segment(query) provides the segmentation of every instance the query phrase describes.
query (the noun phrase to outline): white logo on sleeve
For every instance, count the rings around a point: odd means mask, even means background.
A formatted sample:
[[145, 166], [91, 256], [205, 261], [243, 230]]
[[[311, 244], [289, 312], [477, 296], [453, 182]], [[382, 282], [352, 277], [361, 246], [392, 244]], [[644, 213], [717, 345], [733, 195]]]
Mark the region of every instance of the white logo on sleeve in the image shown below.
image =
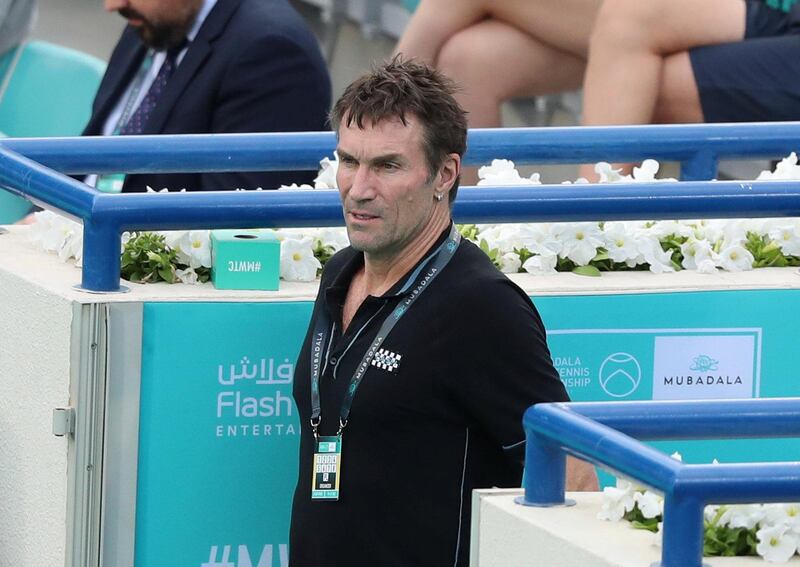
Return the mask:
[[380, 348], [372, 360], [371, 365], [373, 366], [389, 372], [393, 372], [398, 368], [402, 355], [390, 351], [386, 349]]

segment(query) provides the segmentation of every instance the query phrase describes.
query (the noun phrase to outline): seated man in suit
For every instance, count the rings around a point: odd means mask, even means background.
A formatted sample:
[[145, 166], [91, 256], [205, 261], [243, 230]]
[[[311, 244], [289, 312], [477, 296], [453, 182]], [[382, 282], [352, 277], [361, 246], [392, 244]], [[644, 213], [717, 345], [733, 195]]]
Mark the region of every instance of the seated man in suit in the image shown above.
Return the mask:
[[[330, 80], [316, 41], [302, 19], [285, 0], [105, 0], [105, 9], [117, 12], [129, 22], [113, 52], [93, 106], [93, 113], [83, 135], [114, 135], [318, 131], [326, 129], [326, 117], [330, 102]], [[148, 186], [158, 190], [223, 190], [264, 188], [273, 189], [282, 184], [310, 182], [314, 174], [309, 172], [241, 172], [219, 173], [139, 174], [90, 177], [86, 181], [103, 190], [141, 192]]]

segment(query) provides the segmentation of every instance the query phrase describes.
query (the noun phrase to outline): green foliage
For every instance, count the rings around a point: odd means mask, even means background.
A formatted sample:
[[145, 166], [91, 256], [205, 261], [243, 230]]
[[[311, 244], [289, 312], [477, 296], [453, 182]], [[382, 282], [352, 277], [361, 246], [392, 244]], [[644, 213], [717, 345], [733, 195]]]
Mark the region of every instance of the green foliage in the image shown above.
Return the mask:
[[145, 232], [132, 235], [124, 247], [121, 259], [121, 277], [132, 282], [143, 283], [161, 281], [173, 283], [177, 280], [176, 271], [176, 252], [168, 247], [163, 236], [155, 233]]
[[[124, 246], [121, 258], [121, 277], [129, 281], [139, 283], [149, 283], [161, 281], [172, 283], [178, 283], [176, 271], [187, 269], [189, 266], [178, 261], [177, 252], [166, 244], [164, 236], [156, 233], [148, 232], [134, 233]], [[207, 282], [210, 278], [210, 268], [204, 267], [199, 267], [195, 269], [199, 282]]]
[[333, 246], [324, 244], [321, 240], [317, 239], [316, 238], [314, 246], [313, 253], [316, 258], [320, 262], [321, 266], [317, 271], [317, 276], [320, 276], [326, 264], [335, 253], [335, 250]]
[[499, 256], [499, 252], [497, 248], [490, 249], [488, 244], [485, 239], [481, 239], [479, 245], [480, 249], [486, 253], [489, 258], [495, 266], [499, 269], [500, 267]]
[[788, 256], [783, 254], [778, 243], [770, 239], [768, 235], [762, 235], [752, 232], [748, 232], [745, 247], [754, 257], [753, 268], [796, 266], [800, 265], [800, 258], [793, 256]]
[[[721, 556], [725, 557], [744, 556], [753, 556], [757, 555], [756, 547], [758, 543], [756, 533], [758, 526], [752, 529], [742, 528], [733, 528], [718, 524], [728, 507], [721, 505], [713, 519], [704, 521], [704, 539], [703, 556]], [[658, 532], [658, 525], [663, 516], [659, 515], [654, 518], [645, 518], [637, 503], [631, 511], [625, 513], [623, 518], [631, 523], [632, 528], [643, 529], [654, 533]]]
[[718, 524], [728, 508], [721, 505], [712, 519], [704, 521], [704, 556], [723, 556], [727, 557], [740, 556], [750, 556], [757, 555], [756, 547], [758, 543], [756, 535], [756, 529], [734, 528]]

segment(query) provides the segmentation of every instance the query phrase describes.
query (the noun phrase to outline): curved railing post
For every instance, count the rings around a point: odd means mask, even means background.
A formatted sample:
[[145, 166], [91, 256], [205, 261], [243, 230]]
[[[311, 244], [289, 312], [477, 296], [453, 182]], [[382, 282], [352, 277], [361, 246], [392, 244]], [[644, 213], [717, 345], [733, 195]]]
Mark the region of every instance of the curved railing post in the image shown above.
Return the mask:
[[527, 474], [534, 469], [541, 472], [537, 475], [535, 482], [524, 482], [525, 494], [518, 502], [527, 506], [548, 507], [575, 503], [565, 498], [566, 456], [564, 450], [547, 438], [529, 430], [526, 434], [525, 469]]
[[703, 555], [704, 522], [704, 503], [691, 495], [684, 494], [678, 484], [671, 493], [665, 495], [662, 530], [662, 561], [655, 563], [651, 567], [701, 567]]
[[[675, 460], [642, 443], [641, 440], [800, 437], [800, 398], [774, 398], [749, 400], [726, 400], [595, 402], [537, 404], [526, 411], [523, 420], [527, 440], [533, 444], [529, 459], [543, 459], [526, 470], [524, 504], [538, 503], [545, 505], [557, 498], [558, 483], [551, 478], [552, 472], [543, 469], [558, 452], [572, 454], [643, 484], [664, 494], [662, 561], [654, 565], [661, 567], [700, 567], [702, 563], [703, 539], [703, 511], [706, 504], [719, 504], [796, 501], [800, 490], [800, 462], [689, 465]], [[564, 474], [560, 468], [555, 468], [558, 474]]]
[[121, 260], [121, 234], [118, 226], [113, 224], [102, 218], [92, 218], [84, 221], [83, 234], [83, 264], [81, 288], [85, 291], [98, 292], [118, 292], [123, 289], [120, 284]]
[[716, 178], [718, 170], [718, 159], [716, 155], [709, 151], [698, 151], [689, 158], [681, 161], [680, 177], [682, 181], [691, 181], [710, 180]]

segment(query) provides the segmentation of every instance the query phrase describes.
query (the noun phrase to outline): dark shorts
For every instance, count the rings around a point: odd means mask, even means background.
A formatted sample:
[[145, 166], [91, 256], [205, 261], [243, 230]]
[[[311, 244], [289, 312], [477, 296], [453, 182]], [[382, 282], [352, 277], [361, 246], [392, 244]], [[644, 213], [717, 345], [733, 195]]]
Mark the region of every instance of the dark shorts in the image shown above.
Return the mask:
[[790, 14], [770, 8], [758, 0], [746, 0], [747, 11], [745, 41], [700, 47], [688, 50], [699, 93], [705, 122], [800, 121], [800, 20], [800, 2]]

